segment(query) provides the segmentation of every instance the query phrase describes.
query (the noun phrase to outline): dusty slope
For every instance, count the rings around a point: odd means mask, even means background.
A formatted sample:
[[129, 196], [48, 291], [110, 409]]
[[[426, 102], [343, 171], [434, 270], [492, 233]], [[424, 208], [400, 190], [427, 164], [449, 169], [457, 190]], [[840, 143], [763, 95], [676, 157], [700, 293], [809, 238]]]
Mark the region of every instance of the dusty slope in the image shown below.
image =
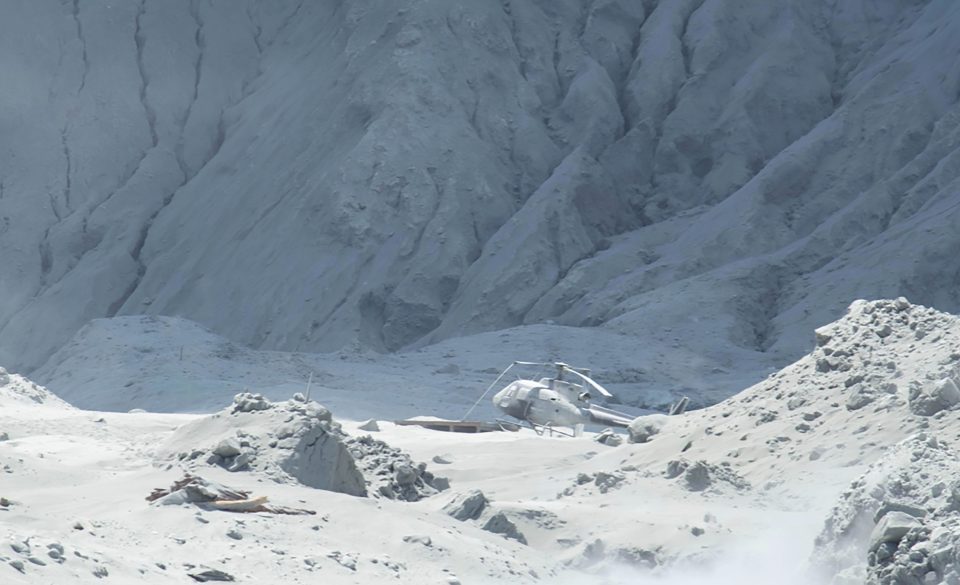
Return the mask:
[[[537, 325], [452, 339], [419, 350], [385, 355], [351, 349], [328, 354], [315, 354], [249, 350], [184, 319], [136, 316], [91, 321], [35, 373], [35, 377], [79, 407], [124, 411], [134, 407], [161, 412], [198, 411], [218, 408], [242, 388], [254, 389], [279, 400], [313, 386], [313, 395], [342, 416], [363, 418], [382, 411], [378, 405], [383, 391], [394, 391], [387, 416], [397, 419], [418, 414], [460, 418], [507, 365], [518, 359], [546, 359], [590, 366], [595, 376], [627, 405], [663, 409], [683, 395], [691, 396], [696, 406], [710, 405], [753, 383], [765, 364], [739, 349], [721, 346], [703, 355], [672, 346], [637, 344], [635, 339], [598, 328], [576, 328], [553, 325]], [[493, 417], [493, 406], [484, 399], [475, 416]], [[516, 375], [537, 376], [537, 369], [517, 370]]]
[[[0, 113], [0, 361], [23, 371], [37, 367], [92, 317], [145, 313], [186, 316], [237, 342], [260, 349], [333, 350], [355, 342], [380, 350], [526, 323], [595, 324], [645, 343], [672, 345], [703, 355], [733, 346], [747, 354], [767, 351], [780, 364], [807, 351], [807, 331], [840, 315], [853, 298], [903, 295], [941, 309], [958, 310], [956, 203], [960, 7], [950, 0], [660, 0], [527, 0], [326, 2], [181, 0], [112, 4], [42, 0], [0, 7], [1, 72], [8, 81]], [[760, 358], [746, 357], [740, 366], [761, 373]]]
[[[24, 560], [28, 577], [4, 566], [12, 578], [56, 577], [95, 583], [94, 569], [101, 564], [113, 575], [128, 575], [159, 583], [180, 579], [195, 564], [213, 565], [251, 583], [281, 575], [289, 582], [308, 581], [318, 569], [333, 583], [366, 583], [395, 575], [404, 583], [500, 582], [702, 583], [812, 583], [803, 566], [817, 534], [822, 533], [815, 562], [838, 568], [866, 565], [870, 534], [858, 529], [834, 543], [832, 535], [846, 533], [845, 525], [887, 503], [917, 504], [895, 487], [905, 485], [895, 474], [886, 480], [881, 472], [898, 470], [920, 443], [891, 448], [918, 431], [935, 438], [946, 463], [957, 459], [950, 446], [960, 437], [960, 393], [943, 392], [946, 379], [960, 379], [960, 319], [899, 300], [855, 303], [843, 319], [817, 331], [817, 350], [766, 380], [713, 407], [672, 418], [649, 442], [609, 447], [592, 441], [507, 433], [480, 435], [444, 434], [383, 423], [372, 435], [404, 450], [450, 480], [450, 491], [413, 503], [363, 499], [306, 488], [255, 470], [230, 472], [200, 457], [188, 469], [225, 484], [267, 495], [277, 504], [318, 509], [320, 517], [254, 516], [248, 519], [176, 506], [150, 507], [141, 499], [152, 488], [166, 486], [182, 474], [166, 451], [210, 450], [231, 418], [214, 418], [206, 425], [196, 415], [102, 414], [11, 398], [5, 385], [0, 422], [11, 438], [0, 443], [0, 456], [10, 463], [3, 489], [15, 491], [3, 527], [16, 544], [30, 538], [28, 552], [0, 552], [9, 560]], [[447, 515], [451, 503], [479, 488], [490, 503], [472, 519], [460, 521]], [[70, 557], [64, 563], [30, 564], [26, 556], [45, 554], [49, 543], [62, 544]], [[380, 410], [389, 416], [399, 395], [391, 388], [378, 388]], [[955, 543], [947, 522], [930, 541]], [[527, 546], [488, 531], [493, 529], [523, 536]], [[187, 441], [201, 426], [206, 433], [196, 446]], [[29, 384], [14, 376], [14, 395]], [[356, 423], [346, 423], [346, 432], [364, 434]], [[889, 452], [891, 461], [871, 467]], [[865, 471], [867, 479], [846, 488]], [[70, 528], [78, 517], [86, 529]], [[920, 488], [936, 482], [917, 479]], [[880, 481], [887, 491], [870, 489]]]

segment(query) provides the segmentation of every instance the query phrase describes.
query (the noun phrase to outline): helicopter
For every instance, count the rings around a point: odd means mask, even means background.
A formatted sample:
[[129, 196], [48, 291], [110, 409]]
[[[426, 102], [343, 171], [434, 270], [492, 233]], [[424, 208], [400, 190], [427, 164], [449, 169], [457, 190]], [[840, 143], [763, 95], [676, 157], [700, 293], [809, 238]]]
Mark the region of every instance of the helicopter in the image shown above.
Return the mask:
[[537, 366], [557, 369], [554, 377], [545, 377], [538, 380], [528, 379], [517, 379], [498, 391], [492, 398], [494, 406], [507, 415], [528, 424], [538, 433], [548, 430], [552, 433], [556, 427], [568, 427], [574, 429], [573, 435], [579, 435], [585, 424], [592, 423], [610, 426], [627, 427], [634, 420], [633, 416], [591, 403], [594, 392], [609, 402], [617, 401], [612, 394], [589, 376], [590, 369], [574, 367], [562, 362], [543, 363], [515, 361], [502, 372], [467, 413], [464, 418], [476, 407], [496, 384], [515, 366]]

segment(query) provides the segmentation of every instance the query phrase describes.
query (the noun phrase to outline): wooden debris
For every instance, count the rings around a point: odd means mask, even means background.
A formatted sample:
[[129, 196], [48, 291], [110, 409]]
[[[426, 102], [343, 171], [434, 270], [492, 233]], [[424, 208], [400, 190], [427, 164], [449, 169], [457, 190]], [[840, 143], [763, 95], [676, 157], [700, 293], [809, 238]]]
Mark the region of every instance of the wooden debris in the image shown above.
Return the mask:
[[267, 504], [268, 498], [264, 496], [250, 498], [250, 493], [245, 491], [232, 489], [203, 479], [195, 476], [187, 475], [182, 480], [176, 481], [169, 489], [157, 488], [145, 499], [151, 503], [174, 494], [182, 494], [183, 499], [182, 503], [192, 503], [198, 506], [209, 509], [242, 513], [255, 513], [259, 512], [290, 515], [315, 515], [315, 511], [303, 509], [291, 508]]

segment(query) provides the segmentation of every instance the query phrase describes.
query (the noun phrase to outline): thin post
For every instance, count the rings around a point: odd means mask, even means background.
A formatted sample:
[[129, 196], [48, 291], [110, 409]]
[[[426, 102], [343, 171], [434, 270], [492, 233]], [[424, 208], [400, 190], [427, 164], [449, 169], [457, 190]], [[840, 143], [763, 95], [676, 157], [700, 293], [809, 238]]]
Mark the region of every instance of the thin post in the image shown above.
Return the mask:
[[313, 372], [311, 371], [309, 375], [307, 384], [306, 393], [306, 400], [309, 401], [310, 399], [311, 386], [312, 382]]

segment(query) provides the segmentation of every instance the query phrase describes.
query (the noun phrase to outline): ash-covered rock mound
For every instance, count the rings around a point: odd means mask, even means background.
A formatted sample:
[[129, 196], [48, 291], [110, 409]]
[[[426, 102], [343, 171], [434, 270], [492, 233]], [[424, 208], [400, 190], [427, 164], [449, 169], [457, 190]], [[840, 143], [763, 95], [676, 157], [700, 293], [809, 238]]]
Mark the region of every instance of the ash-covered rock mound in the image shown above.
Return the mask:
[[232, 406], [220, 412], [190, 423], [177, 430], [164, 449], [165, 457], [191, 470], [208, 465], [217, 465], [233, 472], [252, 470], [264, 474], [278, 482], [295, 481], [311, 487], [362, 497], [369, 496], [414, 501], [435, 494], [446, 484], [426, 471], [426, 464], [415, 463], [407, 455], [385, 443], [367, 438], [351, 439], [345, 434], [328, 409], [298, 394], [288, 401], [272, 402], [258, 394], [242, 393], [235, 396]]
[[0, 367], [0, 407], [7, 406], [18, 406], [41, 405], [55, 406], [63, 408], [74, 408], [46, 389], [22, 376], [9, 372], [4, 368]]
[[427, 464], [414, 462], [406, 453], [368, 435], [347, 439], [346, 445], [356, 464], [366, 478], [368, 486], [372, 488], [375, 495], [406, 501], [416, 501], [434, 494], [450, 486], [446, 479], [437, 477], [427, 470]]
[[832, 582], [838, 585], [890, 585], [960, 583], [960, 459], [954, 449], [933, 435], [921, 434], [900, 443], [885, 457], [875, 463], [843, 494], [818, 539], [813, 564], [822, 572], [836, 576]]
[[810, 354], [739, 394], [715, 406], [669, 419], [669, 431], [647, 438], [652, 446], [665, 441], [678, 443], [688, 459], [703, 459], [715, 464], [729, 462], [756, 485], [782, 480], [784, 472], [798, 468], [820, 469], [830, 465], [850, 468], [869, 464], [884, 455], [889, 447], [913, 434], [927, 430], [946, 433], [959, 420], [957, 383], [960, 379], [960, 318], [900, 299], [854, 302], [842, 319], [816, 330], [816, 347]]

